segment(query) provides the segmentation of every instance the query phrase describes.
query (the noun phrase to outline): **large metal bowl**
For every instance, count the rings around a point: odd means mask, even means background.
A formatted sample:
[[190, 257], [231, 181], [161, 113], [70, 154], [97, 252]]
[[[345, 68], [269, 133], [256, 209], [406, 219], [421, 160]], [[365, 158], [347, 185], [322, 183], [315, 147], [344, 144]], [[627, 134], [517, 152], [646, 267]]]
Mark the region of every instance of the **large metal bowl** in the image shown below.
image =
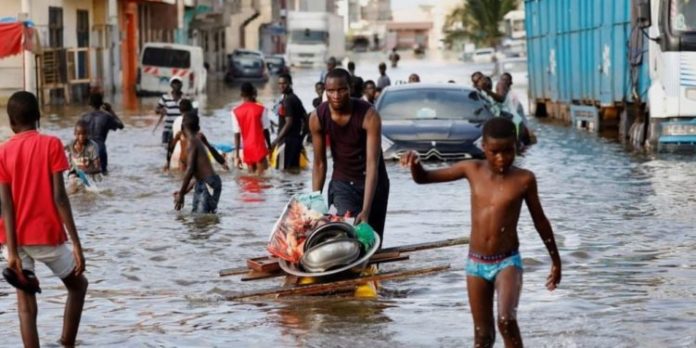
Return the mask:
[[312, 247], [306, 251], [300, 261], [301, 266], [306, 270], [312, 272], [322, 272], [347, 265], [359, 258], [361, 250], [361, 243], [355, 239], [347, 238], [340, 238], [338, 239], [332, 239]]
[[358, 273], [365, 269], [369, 260], [378, 250], [380, 243], [380, 236], [375, 232], [373, 232], [375, 237], [375, 244], [355, 261], [348, 265], [342, 267], [321, 272], [308, 272], [301, 269], [299, 264], [295, 264], [282, 259], [279, 261], [279, 265], [284, 272], [288, 274], [300, 277], [322, 277], [336, 274], [348, 271], [352, 271]]
[[348, 223], [340, 222], [330, 222], [319, 227], [310, 233], [305, 242], [303, 249], [305, 253], [311, 248], [326, 241], [348, 237], [354, 239], [357, 237], [354, 227]]

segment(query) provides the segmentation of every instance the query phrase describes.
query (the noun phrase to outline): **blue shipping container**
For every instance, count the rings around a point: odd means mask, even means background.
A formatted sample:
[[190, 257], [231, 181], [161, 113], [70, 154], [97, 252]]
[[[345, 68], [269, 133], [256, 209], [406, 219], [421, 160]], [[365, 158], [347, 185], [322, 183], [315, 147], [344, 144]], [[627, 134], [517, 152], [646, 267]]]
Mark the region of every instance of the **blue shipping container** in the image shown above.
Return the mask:
[[[632, 100], [631, 93], [629, 54], [629, 39], [632, 31], [631, 16], [631, 0], [525, 0], [529, 77], [529, 96], [530, 104], [550, 102], [566, 105], [576, 104], [599, 105], [603, 107], [615, 106]], [[649, 84], [646, 43], [644, 43], [643, 64], [640, 68], [640, 74], [638, 90], [645, 101]]]

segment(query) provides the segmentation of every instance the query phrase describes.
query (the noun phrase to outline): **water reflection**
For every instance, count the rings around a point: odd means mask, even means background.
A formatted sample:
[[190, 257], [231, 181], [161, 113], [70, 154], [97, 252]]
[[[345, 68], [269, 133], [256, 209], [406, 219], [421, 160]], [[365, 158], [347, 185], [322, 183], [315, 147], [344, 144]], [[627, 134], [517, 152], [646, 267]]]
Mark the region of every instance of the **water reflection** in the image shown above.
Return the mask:
[[239, 199], [243, 202], [248, 203], [260, 203], [265, 201], [263, 192], [273, 187], [268, 177], [262, 176], [241, 174], [243, 175], [236, 176], [235, 181], [240, 190], [240, 195]]
[[344, 333], [332, 341], [330, 345], [335, 347], [352, 346], [375, 346], [375, 342], [388, 342], [392, 340], [388, 325], [393, 321], [384, 311], [392, 307], [391, 303], [379, 301], [357, 301], [344, 298], [324, 299], [304, 298], [291, 301], [283, 301], [280, 307], [268, 312], [269, 320], [275, 323], [280, 327], [283, 345], [300, 347], [309, 346], [323, 346], [327, 344], [321, 335], [325, 333]]

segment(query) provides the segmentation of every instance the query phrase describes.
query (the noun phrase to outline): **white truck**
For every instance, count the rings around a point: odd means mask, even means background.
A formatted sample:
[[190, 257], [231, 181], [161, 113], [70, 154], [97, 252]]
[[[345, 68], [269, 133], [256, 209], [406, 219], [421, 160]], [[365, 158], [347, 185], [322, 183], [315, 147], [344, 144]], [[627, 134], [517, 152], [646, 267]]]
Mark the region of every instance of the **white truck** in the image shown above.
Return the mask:
[[324, 12], [312, 12], [290, 11], [287, 16], [287, 24], [288, 36], [286, 48], [286, 54], [288, 62], [292, 66], [321, 66], [332, 56], [341, 61], [345, 55], [345, 34], [343, 30], [343, 20], [342, 16]]

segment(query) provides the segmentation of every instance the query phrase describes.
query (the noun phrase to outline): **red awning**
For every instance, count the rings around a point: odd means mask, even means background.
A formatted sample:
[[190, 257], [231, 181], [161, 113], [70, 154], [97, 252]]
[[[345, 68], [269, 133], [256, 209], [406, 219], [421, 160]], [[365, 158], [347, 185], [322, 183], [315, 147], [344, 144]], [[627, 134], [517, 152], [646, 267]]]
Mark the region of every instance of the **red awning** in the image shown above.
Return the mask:
[[24, 31], [24, 25], [20, 22], [15, 23], [0, 23], [0, 59], [10, 56], [16, 55], [22, 52], [23, 47], [22, 42]]

